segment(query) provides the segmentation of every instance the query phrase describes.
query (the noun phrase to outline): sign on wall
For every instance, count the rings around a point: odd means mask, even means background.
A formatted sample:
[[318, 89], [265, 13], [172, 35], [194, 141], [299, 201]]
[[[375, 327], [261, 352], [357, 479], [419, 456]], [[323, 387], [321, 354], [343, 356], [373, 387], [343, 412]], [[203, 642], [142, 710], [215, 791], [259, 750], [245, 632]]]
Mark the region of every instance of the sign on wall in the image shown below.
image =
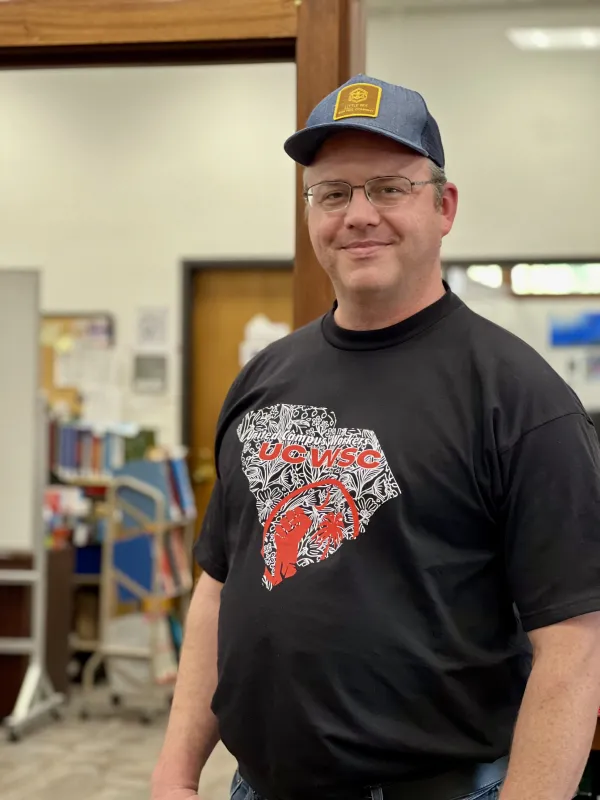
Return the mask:
[[289, 334], [291, 331], [289, 324], [273, 322], [263, 314], [257, 314], [246, 325], [244, 331], [244, 340], [240, 343], [239, 350], [239, 356], [240, 368], [246, 364], [261, 350], [273, 342]]

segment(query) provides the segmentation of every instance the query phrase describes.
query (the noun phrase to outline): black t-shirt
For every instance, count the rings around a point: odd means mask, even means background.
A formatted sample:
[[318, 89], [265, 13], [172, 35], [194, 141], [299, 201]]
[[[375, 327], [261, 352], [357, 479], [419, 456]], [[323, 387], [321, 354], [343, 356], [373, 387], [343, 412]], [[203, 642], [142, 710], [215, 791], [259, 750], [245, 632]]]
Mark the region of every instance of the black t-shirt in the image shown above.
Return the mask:
[[442, 299], [404, 322], [380, 331], [356, 332], [340, 329], [331, 313], [263, 350], [241, 372], [223, 406], [216, 441], [217, 480], [195, 551], [200, 566], [223, 584], [219, 628], [218, 686], [213, 702], [224, 743], [239, 761], [243, 776], [268, 800], [299, 800], [358, 796], [361, 787], [431, 774], [467, 760], [492, 760], [507, 753], [531, 663], [527, 631], [600, 609], [600, 456], [596, 431], [575, 394], [533, 349], [506, 331], [474, 313], [449, 290]]

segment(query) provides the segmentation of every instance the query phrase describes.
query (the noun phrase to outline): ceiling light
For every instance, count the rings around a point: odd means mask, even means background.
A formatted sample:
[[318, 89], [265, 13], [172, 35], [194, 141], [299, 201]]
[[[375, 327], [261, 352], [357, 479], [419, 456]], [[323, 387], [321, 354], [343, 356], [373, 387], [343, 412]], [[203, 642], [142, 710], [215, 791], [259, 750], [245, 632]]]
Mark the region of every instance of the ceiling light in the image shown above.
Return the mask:
[[573, 27], [569, 28], [515, 28], [507, 30], [507, 38], [518, 48], [524, 50], [581, 50], [600, 49], [600, 28], [592, 28]]
[[582, 30], [581, 33], [581, 38], [583, 45], [587, 48], [596, 48], [600, 46], [600, 36], [595, 31], [591, 30]]
[[537, 47], [545, 48], [550, 46], [550, 37], [542, 31], [536, 30], [532, 32], [531, 37], [532, 44]]

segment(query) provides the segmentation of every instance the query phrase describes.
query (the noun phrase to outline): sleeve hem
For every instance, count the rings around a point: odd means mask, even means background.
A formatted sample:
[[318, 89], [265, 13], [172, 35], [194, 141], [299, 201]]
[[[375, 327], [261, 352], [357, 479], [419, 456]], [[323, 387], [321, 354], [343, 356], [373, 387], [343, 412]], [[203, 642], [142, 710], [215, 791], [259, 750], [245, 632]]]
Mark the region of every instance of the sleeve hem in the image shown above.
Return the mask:
[[530, 632], [537, 629], [559, 623], [575, 617], [594, 612], [600, 611], [600, 596], [583, 600], [579, 600], [546, 609], [546, 610], [520, 616], [523, 627], [526, 632]]
[[220, 565], [213, 561], [208, 556], [196, 553], [195, 556], [197, 565], [202, 569], [211, 577], [221, 583], [225, 583], [228, 572], [227, 568], [222, 565]]

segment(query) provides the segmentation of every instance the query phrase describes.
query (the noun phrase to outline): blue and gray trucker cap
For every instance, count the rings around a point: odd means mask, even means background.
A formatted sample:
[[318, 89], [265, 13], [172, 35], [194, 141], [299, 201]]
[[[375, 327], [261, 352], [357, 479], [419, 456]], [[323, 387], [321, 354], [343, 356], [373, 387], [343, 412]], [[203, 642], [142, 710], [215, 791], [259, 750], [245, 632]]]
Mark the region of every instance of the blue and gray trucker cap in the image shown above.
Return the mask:
[[312, 111], [305, 127], [288, 138], [284, 145], [285, 152], [295, 161], [304, 166], [309, 166], [322, 145], [332, 134], [347, 129], [362, 130], [385, 136], [429, 158], [443, 170], [446, 163], [439, 129], [422, 96], [415, 91], [376, 79], [359, 73], [322, 100]]

